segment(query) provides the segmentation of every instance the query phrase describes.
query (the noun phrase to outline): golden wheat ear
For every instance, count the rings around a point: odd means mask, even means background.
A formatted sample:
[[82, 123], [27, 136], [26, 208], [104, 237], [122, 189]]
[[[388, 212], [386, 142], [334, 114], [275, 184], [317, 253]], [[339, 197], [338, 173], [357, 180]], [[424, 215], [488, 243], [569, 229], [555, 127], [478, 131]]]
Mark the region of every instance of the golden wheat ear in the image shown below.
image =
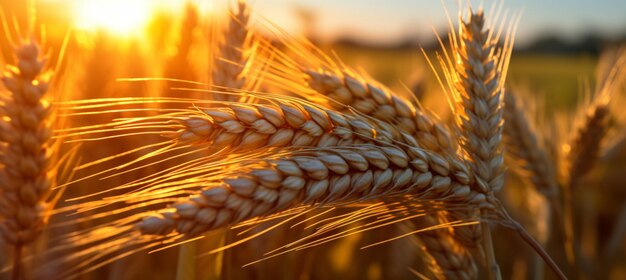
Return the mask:
[[446, 211], [442, 210], [429, 215], [420, 220], [414, 222], [420, 227], [426, 228], [438, 225], [442, 227], [435, 230], [427, 231], [416, 236], [425, 254], [424, 257], [429, 268], [437, 279], [476, 279], [478, 276], [478, 267], [469, 247], [462, 244], [456, 239], [454, 229], [457, 227], [446, 227], [450, 222], [450, 211]]
[[[173, 245], [202, 235], [210, 230], [240, 223], [253, 223], [259, 219], [312, 206], [316, 207], [328, 207], [359, 203], [371, 204], [382, 198], [406, 200], [406, 203], [396, 203], [399, 208], [393, 212], [381, 212], [377, 214], [386, 219], [375, 219], [369, 230], [423, 216], [425, 211], [430, 211], [427, 201], [441, 201], [452, 207], [466, 208], [470, 205], [485, 207], [484, 195], [471, 192], [470, 188], [449, 177], [437, 174], [422, 156], [427, 155], [417, 148], [406, 151], [400, 148], [386, 145], [362, 145], [343, 146], [296, 151], [273, 156], [262, 153], [250, 158], [230, 163], [214, 163], [215, 170], [192, 174], [192, 178], [163, 182], [142, 190], [106, 200], [125, 202], [121, 205], [131, 205], [128, 210], [117, 207], [104, 215], [109, 217], [123, 215], [116, 221], [96, 227], [74, 237], [66, 246], [85, 246], [85, 242], [94, 244], [111, 243], [111, 248], [104, 251], [85, 249], [84, 254], [96, 254], [92, 259], [95, 263], [101, 261], [100, 254], [111, 254], [124, 248], [133, 248], [133, 252], [147, 248], [162, 247], [162, 241], [166, 240]], [[354, 230], [349, 229], [338, 232], [331, 240], [323, 235], [324, 231], [317, 233], [318, 239], [307, 238], [297, 242], [301, 245], [281, 249], [279, 253], [307, 248], [345, 236]], [[105, 228], [119, 228], [124, 230], [112, 231], [112, 236], [99, 237], [96, 233]], [[222, 248], [226, 249], [254, 238], [257, 234]], [[164, 207], [157, 212], [147, 211], [155, 206]], [[462, 226], [464, 223], [451, 223], [450, 226]], [[124, 246], [116, 245], [119, 240], [124, 240]], [[76, 238], [83, 240], [78, 244], [73, 244]], [[336, 225], [343, 228], [343, 222]], [[81, 257], [75, 254], [69, 258]]]
[[[219, 86], [228, 89], [241, 89], [245, 88], [247, 80], [246, 75], [246, 70], [252, 62], [251, 59], [253, 50], [253, 35], [249, 27], [250, 15], [250, 10], [245, 0], [237, 0], [237, 10], [231, 9], [227, 25], [227, 28], [223, 30], [220, 40], [222, 40], [218, 47], [212, 71], [212, 85]], [[240, 98], [235, 95], [225, 95], [226, 101], [235, 101]]]
[[[456, 119], [456, 125], [462, 154], [475, 175], [473, 187], [491, 197], [502, 188], [504, 181], [504, 160], [502, 144], [504, 84], [513, 41], [511, 37], [506, 37], [502, 45], [500, 41], [501, 30], [494, 30], [493, 26], [487, 26], [484, 10], [473, 11], [469, 9], [465, 19], [461, 13], [458, 32], [450, 32], [450, 53], [446, 50], [442, 41], [443, 54], [437, 56], [444, 73], [444, 79], [439, 79], [447, 94]], [[485, 220], [480, 226], [472, 226], [455, 229], [455, 238], [464, 245], [474, 249], [474, 254], [486, 258], [487, 271], [490, 279], [499, 279], [500, 271], [495, 259], [489, 228]], [[484, 211], [452, 212], [452, 217], [459, 219], [479, 218], [486, 219], [489, 214]], [[450, 29], [454, 30], [450, 22]]]
[[531, 105], [539, 102], [528, 102], [536, 100], [528, 93], [520, 93], [520, 91], [507, 91], [505, 95], [504, 118], [505, 122], [504, 127], [504, 136], [506, 151], [506, 157], [508, 164], [528, 185], [533, 187], [545, 196], [552, 199], [557, 197], [559, 191], [558, 182], [558, 177], [555, 168], [555, 163], [550, 155], [550, 151], [551, 147], [546, 147], [546, 140], [541, 131], [533, 121], [530, 116], [534, 114], [528, 112]]
[[[340, 62], [331, 58], [304, 40], [285, 40], [286, 50], [296, 54], [295, 58], [278, 49], [271, 53], [277, 53], [277, 63], [273, 65], [268, 76], [268, 80], [281, 88], [310, 100], [349, 114], [370, 114], [380, 121], [396, 125], [401, 131], [415, 138], [414, 145], [439, 154], [445, 158], [456, 158], [456, 141], [446, 127], [440, 122], [418, 107], [392, 92], [369, 77], [345, 66]], [[463, 227], [458, 230], [465, 232], [467, 244], [474, 244], [480, 235], [477, 231], [468, 230], [469, 227]], [[493, 66], [490, 74], [504, 69], [509, 56], [504, 53], [501, 65]], [[487, 186], [479, 184], [470, 184], [483, 192], [487, 192]], [[460, 161], [456, 166], [462, 170], [466, 169], [464, 161]], [[453, 220], [461, 218], [466, 219], [471, 217], [462, 217], [456, 216]], [[498, 82], [495, 86], [500, 87], [501, 80], [497, 78]], [[492, 53], [484, 53], [488, 58]], [[502, 175], [497, 177], [501, 181]]]
[[52, 127], [49, 117], [52, 110], [50, 101], [46, 96], [48, 89], [48, 79], [42, 71], [46, 60], [41, 58], [41, 48], [33, 41], [25, 41], [15, 48], [16, 66], [9, 66], [1, 80], [8, 92], [1, 97], [0, 124], [0, 186], [0, 232], [5, 241], [15, 247], [14, 275], [20, 276], [22, 247], [29, 245], [40, 235], [47, 222], [50, 208], [49, 200], [52, 192], [54, 167], [52, 160], [53, 148], [51, 139]]
[[610, 140], [607, 136], [614, 129], [612, 119], [620, 114], [612, 112], [611, 103], [619, 103], [614, 102], [619, 86], [624, 80], [624, 68], [626, 61], [626, 54], [622, 51], [615, 55], [610, 55], [618, 58], [616, 60], [603, 58], [599, 66], [597, 86], [593, 95], [588, 92], [583, 103], [579, 107], [573, 120], [573, 124], [570, 125], [572, 118], [564, 117], [557, 119], [557, 124], [563, 129], [571, 129], [567, 132], [562, 132], [558, 150], [560, 173], [560, 181], [563, 193], [563, 227], [565, 231], [565, 243], [566, 255], [570, 263], [574, 265], [579, 261], [580, 257], [577, 252], [578, 245], [575, 240], [574, 201], [574, 193], [576, 189], [583, 181], [586, 175], [594, 168]]
[[561, 145], [563, 158], [562, 171], [563, 178], [562, 179], [564, 185], [569, 188], [575, 187], [583, 176], [590, 171], [594, 165], [605, 145], [607, 135], [612, 128], [611, 119], [614, 114], [611, 111], [611, 103], [615, 98], [618, 85], [623, 79], [626, 56], [623, 52], [614, 63], [612, 67], [604, 66], [599, 68], [609, 68], [610, 70], [601, 71], [598, 83], [596, 92], [579, 107], [573, 126], [573, 131], [567, 141]]
[[422, 107], [417, 100], [412, 100], [410, 96], [404, 96], [391, 90], [362, 71], [357, 71], [347, 66], [337, 58], [333, 58], [314, 46], [307, 39], [292, 38], [283, 31], [275, 31], [285, 46], [277, 47], [269, 44], [265, 47], [272, 56], [265, 78], [267, 83], [293, 94], [325, 107], [330, 108], [346, 114], [354, 114], [368, 116], [385, 123], [392, 125], [401, 132], [410, 135], [416, 139], [419, 146], [436, 152], [445, 151], [452, 153], [456, 150], [456, 143], [446, 125], [440, 122], [436, 116]]
[[[347, 66], [338, 58], [328, 55], [305, 39], [291, 37], [283, 31], [277, 30], [277, 35], [282, 45], [278, 47], [269, 44], [265, 46], [273, 56], [265, 75], [267, 83], [323, 107], [331, 108], [344, 114], [360, 119], [367, 119], [382, 131], [385, 131], [394, 142], [425, 149], [435, 161], [448, 163], [452, 174], [462, 175], [469, 173], [469, 168], [457, 155], [457, 142], [447, 126], [439, 120], [437, 116], [420, 105], [417, 100], [412, 100], [391, 90], [362, 71], [357, 71]], [[469, 178], [456, 178], [465, 182], [472, 180], [473, 176]]]

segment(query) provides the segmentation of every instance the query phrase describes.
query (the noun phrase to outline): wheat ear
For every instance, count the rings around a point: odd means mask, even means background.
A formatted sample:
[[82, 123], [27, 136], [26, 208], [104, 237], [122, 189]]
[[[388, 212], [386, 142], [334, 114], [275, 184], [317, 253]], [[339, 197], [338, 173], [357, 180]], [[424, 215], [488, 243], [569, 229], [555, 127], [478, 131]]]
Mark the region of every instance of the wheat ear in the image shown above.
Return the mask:
[[[320, 146], [329, 146], [358, 143], [373, 140], [391, 142], [391, 137], [382, 130], [378, 129], [368, 122], [357, 118], [340, 114], [331, 110], [319, 108], [313, 105], [302, 105], [295, 103], [283, 102], [279, 106], [261, 104], [251, 105], [236, 103], [225, 107], [204, 109], [202, 113], [195, 115], [184, 115], [179, 118], [179, 129], [173, 134], [163, 134], [174, 139], [180, 143], [211, 143], [215, 148], [226, 147], [236, 148], [240, 151], [251, 150], [262, 147]], [[169, 128], [176, 129], [176, 125]]]
[[[519, 176], [525, 182], [527, 187], [522, 191], [524, 203], [521, 207], [535, 212], [544, 210], [544, 215], [526, 220], [533, 230], [534, 236], [538, 237], [542, 245], [545, 245], [551, 232], [550, 223], [552, 212], [556, 213], [560, 219], [561, 213], [561, 203], [558, 196], [559, 192], [558, 178], [555, 168], [555, 164], [550, 157], [541, 133], [530, 120], [527, 103], [520, 100], [516, 91], [506, 91], [505, 98], [504, 117], [505, 121], [504, 128], [504, 137], [506, 152], [506, 160], [508, 164]], [[543, 272], [543, 264], [538, 262], [538, 258], [534, 256], [535, 266], [535, 275]], [[542, 227], [546, 231], [541, 231]]]
[[[441, 229], [425, 232], [417, 236], [422, 247], [426, 255], [427, 264], [437, 279], [476, 279], [478, 275], [478, 269], [469, 249], [454, 238], [454, 229], [445, 227]], [[438, 225], [444, 225], [448, 222], [450, 211], [440, 211], [422, 219], [419, 224], [422, 227], [432, 227]]]
[[[172, 133], [164, 133], [165, 136], [171, 137], [179, 143], [210, 144], [214, 148], [222, 148], [227, 147], [242, 152], [264, 147], [321, 147], [365, 143], [373, 141], [388, 143], [400, 143], [412, 147], [419, 147], [419, 141], [410, 135], [399, 132], [392, 127], [373, 122], [356, 116], [343, 114], [336, 111], [301, 102], [288, 102], [284, 100], [275, 100], [279, 105], [232, 103], [222, 107], [204, 109], [196, 114], [185, 113], [179, 116], [165, 116], [169, 120], [175, 120], [176, 125], [170, 125], [166, 128], [176, 130]], [[433, 166], [440, 166], [461, 182], [468, 183], [471, 178], [465, 177], [470, 173], [463, 162], [452, 156], [442, 156], [434, 152], [426, 151], [429, 159]]]
[[616, 58], [610, 63], [606, 62], [607, 58], [603, 57], [604, 62], [600, 67], [599, 79], [597, 88], [591, 101], [587, 101], [580, 107], [574, 124], [573, 131], [566, 143], [562, 144], [562, 150], [564, 159], [563, 170], [563, 184], [572, 189], [578, 182], [593, 166], [599, 157], [605, 143], [607, 134], [612, 127], [611, 122], [612, 115], [610, 103], [617, 99], [614, 97], [619, 85], [624, 81], [624, 70], [626, 63], [626, 52], [621, 51], [615, 54]]
[[475, 172], [477, 185], [487, 192], [497, 192], [503, 185], [504, 170], [502, 145], [503, 117], [503, 86], [504, 78], [501, 73], [505, 73], [506, 63], [502, 63], [501, 59], [506, 59], [509, 53], [497, 48], [497, 40], [489, 30], [485, 28], [485, 21], [483, 12], [479, 11], [471, 14], [470, 19], [462, 24], [462, 29], [456, 54], [459, 61], [456, 66], [455, 98], [458, 106], [457, 119], [458, 124], [461, 129], [461, 145], [467, 157]]
[[611, 97], [606, 93], [595, 98], [593, 103], [586, 108], [584, 113], [578, 121], [573, 136], [565, 147], [566, 151], [564, 168], [566, 176], [564, 180], [566, 186], [574, 188], [580, 179], [592, 168], [599, 155], [604, 137], [609, 129], [610, 111], [609, 102]]
[[574, 224], [574, 210], [572, 205], [573, 192], [581, 179], [592, 169], [599, 157], [607, 134], [610, 128], [611, 111], [610, 104], [617, 80], [622, 72], [626, 56], [622, 55], [616, 62], [609, 73], [604, 76], [604, 80], [600, 81], [600, 85], [591, 102], [583, 105], [579, 111], [572, 136], [562, 147], [563, 165], [562, 163], [563, 207], [566, 253], [569, 261], [575, 265], [578, 260], [575, 241]]
[[50, 194], [53, 181], [50, 163], [51, 154], [50, 150], [51, 128], [48, 118], [51, 110], [49, 102], [44, 96], [48, 88], [47, 78], [39, 77], [45, 62], [39, 58], [40, 50], [36, 43], [32, 42], [21, 44], [16, 50], [17, 60], [17, 67], [10, 67], [2, 80], [9, 93], [1, 98], [0, 123], [0, 191], [0, 232], [7, 243], [11, 244], [15, 247], [14, 264], [14, 279], [21, 278], [19, 269], [22, 247], [33, 242], [42, 231], [47, 222], [50, 206], [47, 201]]
[[[414, 136], [419, 143], [419, 147], [436, 152], [443, 151], [455, 151], [457, 144], [449, 129], [434, 116], [419, 106], [386, 87], [379, 82], [364, 73], [353, 70], [337, 59], [329, 56], [306, 40], [294, 40], [290, 38], [281, 38], [285, 48], [279, 48], [272, 45], [266, 46], [274, 56], [266, 74], [266, 82], [312, 102], [338, 111], [347, 114], [360, 114], [386, 123], [393, 124], [395, 129]], [[288, 52], [292, 50], [295, 56]]]
[[[467, 21], [462, 21], [458, 38], [454, 35], [451, 40], [454, 58], [448, 60], [447, 79], [455, 105], [455, 114], [460, 133], [460, 144], [468, 162], [475, 174], [475, 186], [492, 197], [503, 185], [504, 173], [502, 142], [503, 120], [503, 88], [512, 42], [508, 39], [502, 47], [498, 47], [498, 35], [485, 26], [485, 19], [483, 10], [471, 12]], [[469, 246], [482, 238], [482, 248], [486, 253], [489, 275], [492, 280], [500, 278], [499, 268], [496, 263], [489, 228], [485, 222], [480, 226], [458, 228], [458, 237], [466, 242]], [[472, 213], [453, 213], [463, 219], [465, 215], [478, 216], [477, 210]]]
[[515, 166], [514, 170], [519, 173], [521, 178], [529, 181], [529, 185], [534, 186], [537, 191], [549, 198], [553, 198], [557, 195], [558, 189], [557, 175], [554, 162], [550, 159], [548, 151], [545, 146], [540, 133], [529, 119], [528, 114], [524, 109], [525, 105], [521, 104], [516, 92], [508, 91], [505, 95], [504, 117], [505, 121], [504, 130], [504, 136], [507, 154], [507, 159], [512, 163], [508, 166]]
[[370, 79], [366, 79], [348, 71], [337, 73], [326, 71], [320, 71], [306, 70], [305, 72], [308, 77], [308, 85], [313, 89], [337, 102], [329, 103], [336, 109], [348, 113], [351, 107], [364, 114], [372, 116], [380, 120], [394, 124], [400, 129], [414, 136], [422, 148], [437, 152], [444, 151], [455, 151], [456, 143], [447, 127], [432, 116], [414, 106], [408, 101], [400, 97], [385, 87]]
[[[372, 110], [386, 110], [381, 119], [377, 117], [373, 124], [388, 133], [393, 140], [424, 149], [430, 154], [448, 163], [453, 175], [457, 174], [461, 175], [469, 173], [466, 163], [456, 155], [456, 141], [448, 128], [435, 117], [414, 106], [409, 102], [399, 97], [393, 92], [371, 79], [367, 79], [345, 71], [341, 74], [326, 72], [320, 72], [306, 71], [309, 76], [309, 87], [334, 99], [336, 95], [347, 95], [343, 98], [337, 98], [338, 103], [332, 103], [341, 112], [359, 117], [373, 114]], [[371, 109], [358, 108], [360, 106], [366, 106]], [[356, 108], [360, 112], [356, 113], [351, 108]], [[397, 126], [389, 125], [394, 122]]]
[[[222, 37], [223, 42], [219, 45], [219, 49], [214, 66], [212, 77], [212, 84], [231, 89], [239, 89], [243, 88], [246, 81], [244, 70], [249, 58], [250, 33], [248, 28], [249, 20], [249, 10], [247, 5], [244, 0], [237, 1], [237, 11], [232, 11], [228, 23], [228, 28], [224, 30]], [[224, 98], [230, 101], [234, 101], [238, 96], [229, 95]]]
[[370, 201], [383, 197], [410, 195], [417, 199], [433, 199], [464, 204], [480, 205], [484, 203], [485, 196], [474, 192], [467, 186], [434, 172], [423, 157], [424, 152], [416, 148], [406, 152], [401, 149], [388, 146], [361, 145], [357, 147], [335, 147], [307, 153], [300, 152], [294, 155], [257, 164], [258, 166], [240, 170], [231, 177], [224, 175], [225, 179], [208, 185], [196, 195], [191, 198], [185, 198], [171, 208], [158, 215], [146, 218], [137, 225], [142, 233], [164, 235], [174, 231], [191, 236], [251, 218], [265, 216], [302, 205], [330, 206], [339, 204]]

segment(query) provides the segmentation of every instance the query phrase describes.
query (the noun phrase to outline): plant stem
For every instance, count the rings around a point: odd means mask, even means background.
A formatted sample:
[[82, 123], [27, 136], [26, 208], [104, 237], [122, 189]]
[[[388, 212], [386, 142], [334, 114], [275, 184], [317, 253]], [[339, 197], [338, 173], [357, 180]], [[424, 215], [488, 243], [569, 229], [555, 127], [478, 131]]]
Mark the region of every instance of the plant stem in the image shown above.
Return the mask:
[[571, 183], [570, 186], [564, 188], [563, 193], [563, 221], [565, 244], [566, 258], [567, 256], [568, 261], [573, 268], [577, 267], [576, 262], [577, 264], [574, 241], [575, 239], [574, 233], [573, 216], [572, 202]]
[[500, 269], [497, 263], [494, 250], [489, 224], [483, 221], [481, 224], [481, 229], [483, 237], [483, 247], [486, 252], [488, 277], [492, 280], [502, 280]]
[[604, 249], [604, 254], [603, 259], [606, 261], [612, 261], [613, 257], [616, 253], [619, 248], [622, 241], [626, 235], [626, 203], [624, 203], [621, 210], [617, 220], [617, 224], [616, 224]]
[[563, 280], [567, 280], [567, 278], [564, 274], [559, 267], [538, 242], [516, 221], [511, 220], [508, 222], [512, 223], [513, 228], [522, 238], [526, 243], [530, 245], [551, 269], [556, 275], [559, 279]]
[[191, 280], [196, 279], [196, 257], [197, 253], [196, 251], [197, 241], [193, 241], [180, 245], [177, 266], [177, 271], [176, 280]]
[[21, 278], [21, 261], [22, 249], [22, 245], [18, 243], [14, 247], [13, 269], [12, 274], [12, 279], [15, 280], [20, 280]]

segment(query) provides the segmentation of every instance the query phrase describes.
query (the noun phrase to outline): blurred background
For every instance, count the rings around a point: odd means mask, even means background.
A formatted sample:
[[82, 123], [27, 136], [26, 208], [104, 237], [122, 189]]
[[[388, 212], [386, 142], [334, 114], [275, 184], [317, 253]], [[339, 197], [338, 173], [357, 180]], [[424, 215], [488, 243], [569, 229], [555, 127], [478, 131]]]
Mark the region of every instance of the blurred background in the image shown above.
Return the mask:
[[[287, 33], [303, 35], [319, 45], [333, 48], [348, 65], [365, 69], [373, 76], [387, 84], [400, 82], [409, 84], [418, 76], [423, 77], [425, 72], [431, 72], [422, 58], [420, 47], [432, 52], [440, 47], [433, 34], [437, 33], [444, 37], [448, 29], [447, 11], [454, 20], [458, 9], [458, 1], [438, 0], [417, 1], [411, 0], [255, 0], [249, 1], [258, 29], [274, 24]], [[537, 90], [549, 93], [580, 91], [580, 80], [591, 77], [599, 53], [626, 40], [626, 19], [621, 14], [626, 8], [626, 2], [617, 0], [586, 1], [582, 0], [561, 1], [523, 0], [474, 2], [475, 8], [482, 4], [487, 11], [500, 11], [501, 22], [520, 19], [516, 34], [515, 54], [512, 60], [509, 81], [528, 84]], [[201, 18], [223, 17], [229, 1], [207, 0], [173, 1], [167, 0], [37, 0], [32, 3], [39, 11], [38, 22], [46, 25], [49, 41], [60, 42], [71, 25], [77, 32], [115, 38], [138, 43], [145, 42], [146, 38], [158, 34], [162, 43], [175, 42], [167, 39], [181, 33], [175, 23], [184, 17], [186, 5], [192, 3], [197, 7]], [[0, 0], [5, 16], [24, 20], [26, 1]], [[163, 45], [164, 56], [176, 52], [174, 48]], [[570, 106], [575, 100], [566, 99], [566, 102], [552, 102]]]
[[[55, 67], [62, 62], [62, 99], [171, 95], [171, 85], [164, 82], [136, 83], [118, 82], [117, 78], [169, 77], [203, 82], [210, 75], [206, 66], [212, 44], [208, 43], [210, 22], [228, 17], [228, 7], [233, 7], [235, 1], [215, 0], [42, 0], [32, 1], [0, 0], [5, 35], [13, 33], [11, 25], [20, 26], [23, 34], [30, 24], [34, 26], [50, 56], [49, 67]], [[253, 26], [271, 40], [275, 31], [306, 37], [326, 51], [332, 50], [349, 66], [363, 70], [382, 83], [400, 91], [410, 90], [429, 109], [445, 117], [448, 105], [422, 50], [432, 58], [441, 48], [434, 34], [446, 38], [449, 18], [456, 22], [459, 1], [430, 0], [250, 0]], [[514, 22], [519, 17], [515, 35], [515, 45], [507, 81], [525, 88], [545, 105], [545, 114], [555, 111], [571, 111], [581, 100], [581, 95], [593, 87], [600, 54], [626, 42], [626, 1], [612, 0], [591, 1], [579, 0], [507, 0], [503, 1], [482, 1], [487, 11], [500, 15], [500, 22]], [[269, 274], [256, 273], [267, 276], [281, 268], [288, 279], [292, 263], [301, 263], [312, 279], [346, 277], [360, 279], [388, 279], [392, 272], [402, 271], [401, 279], [415, 276], [402, 268], [393, 267], [387, 253], [379, 254], [375, 251], [354, 251], [376, 238], [353, 236], [338, 243], [306, 251], [308, 256], [324, 256], [321, 263], [311, 265], [310, 261], [277, 259], [265, 262]], [[172, 279], [174, 271], [166, 266], [172, 258], [172, 251], [155, 254], [150, 262], [133, 262], [134, 256], [111, 266], [108, 279], [139, 279], [146, 269], [154, 273], [155, 279]], [[621, 196], [596, 197], [598, 212], [608, 213], [606, 221], [589, 221], [599, 233], [611, 227], [615, 214], [624, 202]], [[521, 257], [509, 257], [502, 261], [506, 279], [523, 279], [531, 277], [515, 271], [523, 271]], [[128, 142], [91, 149], [86, 162], [129, 150]], [[508, 241], [513, 238], [510, 232], [501, 232], [499, 249], [502, 256], [525, 249]], [[251, 276], [238, 269], [245, 261], [238, 260], [225, 274], [234, 279]], [[1, 40], [0, 46], [5, 62], [11, 63], [12, 49], [6, 40]], [[605, 175], [602, 186], [619, 188], [620, 179]], [[380, 250], [396, 250], [405, 255], [407, 241]], [[90, 189], [76, 188], [69, 191], [71, 197], [87, 194]], [[606, 175], [610, 169], [619, 171], [626, 163], [622, 158], [618, 164], [602, 170]], [[621, 265], [613, 273], [615, 280], [626, 274], [626, 268]], [[58, 59], [65, 41], [67, 50], [62, 60]], [[367, 269], [355, 271], [355, 263]], [[375, 232], [392, 236], [393, 232]], [[86, 279], [106, 279], [100, 276]], [[78, 120], [77, 126], [87, 124]]]

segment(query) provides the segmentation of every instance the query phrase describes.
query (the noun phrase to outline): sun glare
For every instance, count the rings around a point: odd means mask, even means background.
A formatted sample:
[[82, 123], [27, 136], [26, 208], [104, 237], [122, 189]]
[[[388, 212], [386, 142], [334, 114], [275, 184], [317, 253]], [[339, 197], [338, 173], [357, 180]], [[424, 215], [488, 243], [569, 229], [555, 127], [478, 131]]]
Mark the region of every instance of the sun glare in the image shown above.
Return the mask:
[[138, 32], [146, 25], [151, 15], [155, 9], [154, 3], [158, 1], [144, 0], [82, 0], [76, 2], [75, 10], [76, 28], [83, 30], [89, 30], [102, 29], [122, 35]]

